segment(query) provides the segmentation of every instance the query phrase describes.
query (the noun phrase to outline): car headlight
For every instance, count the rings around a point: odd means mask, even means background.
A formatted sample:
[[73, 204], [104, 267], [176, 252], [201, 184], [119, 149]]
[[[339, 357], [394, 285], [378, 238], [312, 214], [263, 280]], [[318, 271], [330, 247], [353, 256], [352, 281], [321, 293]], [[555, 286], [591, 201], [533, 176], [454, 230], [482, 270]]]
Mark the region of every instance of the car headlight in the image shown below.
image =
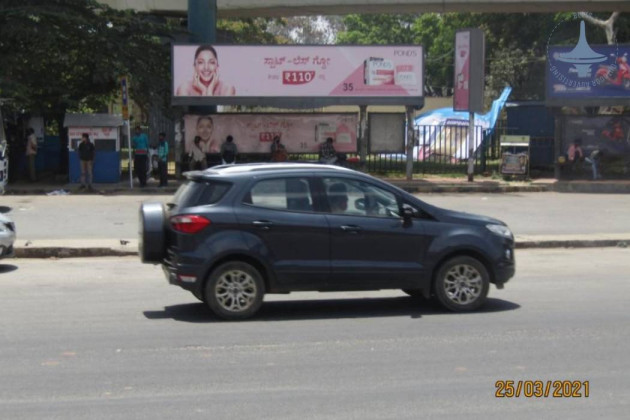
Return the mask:
[[489, 224], [485, 226], [493, 233], [499, 236], [509, 239], [513, 239], [513, 235], [509, 228], [507, 226], [495, 224]]

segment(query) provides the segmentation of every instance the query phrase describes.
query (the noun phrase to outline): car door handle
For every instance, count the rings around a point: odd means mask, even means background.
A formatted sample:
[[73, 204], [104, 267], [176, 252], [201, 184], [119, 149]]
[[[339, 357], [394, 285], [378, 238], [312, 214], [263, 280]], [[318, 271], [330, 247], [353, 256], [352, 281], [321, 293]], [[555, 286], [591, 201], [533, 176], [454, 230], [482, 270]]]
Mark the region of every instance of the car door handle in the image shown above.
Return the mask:
[[340, 225], [341, 230], [348, 233], [354, 234], [358, 233], [362, 230], [361, 227], [354, 225], [342, 225], [341, 227]]
[[273, 227], [273, 223], [269, 221], [259, 220], [251, 222], [254, 226], [259, 228], [263, 230], [269, 230], [272, 225]]

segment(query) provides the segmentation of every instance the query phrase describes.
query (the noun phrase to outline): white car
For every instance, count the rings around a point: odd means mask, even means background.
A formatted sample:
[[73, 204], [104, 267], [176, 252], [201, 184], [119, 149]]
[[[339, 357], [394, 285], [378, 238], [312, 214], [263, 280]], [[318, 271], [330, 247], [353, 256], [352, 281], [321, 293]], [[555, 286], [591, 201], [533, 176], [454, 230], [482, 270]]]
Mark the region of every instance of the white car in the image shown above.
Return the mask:
[[15, 225], [6, 215], [0, 213], [0, 259], [14, 256], [14, 250], [13, 245], [15, 241], [16, 236], [16, 232]]

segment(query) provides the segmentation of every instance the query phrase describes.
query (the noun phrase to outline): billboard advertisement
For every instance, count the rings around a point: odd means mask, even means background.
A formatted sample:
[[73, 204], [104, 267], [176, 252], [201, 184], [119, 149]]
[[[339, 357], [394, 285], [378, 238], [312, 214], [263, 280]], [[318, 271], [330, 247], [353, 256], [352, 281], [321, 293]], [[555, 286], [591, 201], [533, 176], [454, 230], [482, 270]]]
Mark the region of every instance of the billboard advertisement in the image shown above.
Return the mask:
[[630, 156], [630, 116], [618, 115], [620, 116], [597, 116], [593, 117], [583, 116], [564, 116], [564, 123], [563, 148], [562, 153], [566, 154], [570, 145], [577, 140], [584, 153], [588, 154], [594, 149], [602, 150], [609, 157], [626, 157]]
[[453, 95], [454, 105], [453, 107], [455, 111], [468, 111], [469, 103], [469, 88], [470, 78], [469, 74], [470, 62], [470, 33], [467, 31], [460, 31], [456, 33], [455, 48], [455, 72], [454, 91]]
[[476, 29], [464, 29], [456, 31], [455, 44], [455, 54], [454, 61], [455, 65], [454, 80], [453, 107], [454, 111], [479, 112], [483, 112], [484, 66], [485, 62], [484, 37], [483, 31]]
[[421, 46], [404, 45], [396, 46], [254, 46], [232, 45], [176, 45], [172, 48], [173, 66], [173, 104], [178, 105], [279, 105], [376, 104], [423, 105], [423, 50]]
[[329, 137], [334, 138], [334, 145], [337, 152], [354, 153], [357, 149], [357, 128], [358, 120], [356, 114], [304, 114], [234, 114], [188, 115], [184, 116], [184, 130], [185, 152], [190, 153], [196, 136], [200, 137], [201, 150], [205, 153], [218, 153], [222, 144], [228, 135], [232, 136], [237, 147], [239, 153], [270, 153], [273, 138], [279, 136], [288, 153], [317, 153], [321, 144]]
[[369, 153], [404, 153], [406, 122], [406, 115], [403, 113], [369, 113], [368, 121], [369, 149]]
[[580, 50], [577, 54], [572, 46], [549, 46], [546, 80], [546, 103], [553, 106], [590, 105], [596, 106], [605, 105], [627, 105], [630, 101], [630, 45], [590, 45], [588, 50]]
[[97, 151], [115, 151], [119, 150], [119, 129], [116, 127], [68, 127], [69, 151], [76, 151], [84, 133], [88, 134], [91, 141], [94, 144]]

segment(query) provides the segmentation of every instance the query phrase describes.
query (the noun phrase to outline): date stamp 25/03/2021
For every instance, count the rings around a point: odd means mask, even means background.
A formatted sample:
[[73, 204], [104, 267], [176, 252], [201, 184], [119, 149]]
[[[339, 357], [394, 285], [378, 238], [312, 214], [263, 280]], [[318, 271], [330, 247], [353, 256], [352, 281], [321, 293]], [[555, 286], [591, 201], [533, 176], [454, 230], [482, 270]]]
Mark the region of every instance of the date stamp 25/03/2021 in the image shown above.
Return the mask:
[[495, 382], [495, 397], [500, 398], [517, 398], [521, 397], [530, 398], [589, 398], [590, 386], [589, 381], [567, 380], [499, 380]]

